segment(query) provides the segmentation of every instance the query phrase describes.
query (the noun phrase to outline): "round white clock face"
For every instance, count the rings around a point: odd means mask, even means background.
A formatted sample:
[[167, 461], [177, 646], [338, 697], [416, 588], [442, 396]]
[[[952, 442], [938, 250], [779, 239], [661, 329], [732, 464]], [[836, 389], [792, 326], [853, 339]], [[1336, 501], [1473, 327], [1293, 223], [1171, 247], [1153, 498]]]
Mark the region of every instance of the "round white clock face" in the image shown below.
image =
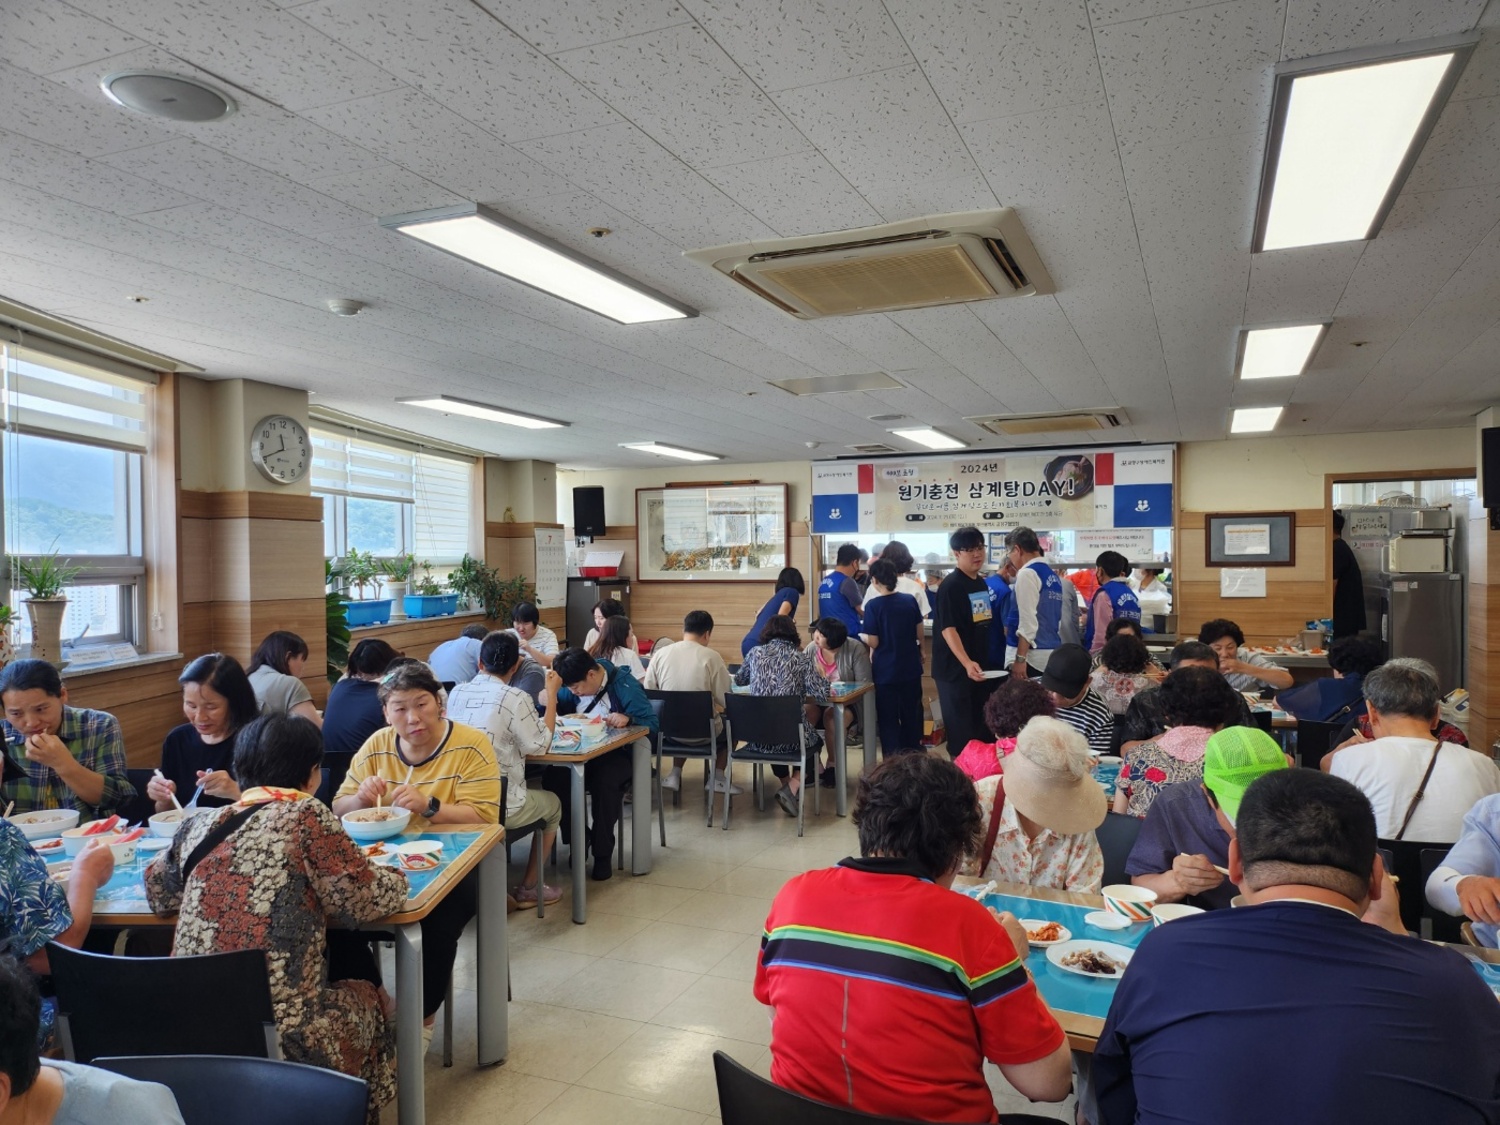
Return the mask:
[[280, 484], [289, 484], [300, 480], [307, 475], [311, 460], [310, 440], [306, 428], [296, 420], [287, 416], [273, 415], [262, 419], [255, 427], [250, 440], [250, 457], [257, 468], [267, 479]]

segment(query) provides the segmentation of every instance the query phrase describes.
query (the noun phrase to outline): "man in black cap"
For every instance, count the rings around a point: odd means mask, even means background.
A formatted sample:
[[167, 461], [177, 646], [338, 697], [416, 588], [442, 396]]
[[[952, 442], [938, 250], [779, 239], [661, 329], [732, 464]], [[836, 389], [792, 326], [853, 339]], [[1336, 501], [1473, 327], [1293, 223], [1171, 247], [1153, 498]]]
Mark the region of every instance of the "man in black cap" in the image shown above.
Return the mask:
[[1090, 686], [1092, 662], [1087, 650], [1078, 644], [1062, 644], [1050, 653], [1041, 681], [1057, 706], [1056, 717], [1084, 735], [1092, 752], [1099, 755], [1111, 753], [1114, 730], [1114, 717], [1102, 699]]

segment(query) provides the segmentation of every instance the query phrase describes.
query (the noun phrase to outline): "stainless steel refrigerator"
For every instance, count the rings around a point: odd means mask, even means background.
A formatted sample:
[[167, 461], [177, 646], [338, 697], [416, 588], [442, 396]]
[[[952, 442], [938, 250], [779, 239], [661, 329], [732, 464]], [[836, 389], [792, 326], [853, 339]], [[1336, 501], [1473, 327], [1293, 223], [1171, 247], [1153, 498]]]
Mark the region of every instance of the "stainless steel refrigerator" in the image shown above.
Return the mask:
[[609, 598], [622, 602], [627, 616], [630, 612], [630, 579], [622, 577], [583, 577], [569, 576], [567, 580], [566, 623], [565, 644], [575, 647], [583, 646], [587, 633], [594, 627], [592, 612], [596, 602]]
[[[1466, 549], [1463, 520], [1454, 520], [1449, 509], [1371, 506], [1343, 508], [1346, 520], [1345, 536], [1360, 563], [1366, 599], [1367, 632], [1385, 643], [1387, 657], [1419, 657], [1435, 665], [1443, 693], [1466, 684]], [[1408, 569], [1411, 559], [1421, 559], [1422, 569]]]

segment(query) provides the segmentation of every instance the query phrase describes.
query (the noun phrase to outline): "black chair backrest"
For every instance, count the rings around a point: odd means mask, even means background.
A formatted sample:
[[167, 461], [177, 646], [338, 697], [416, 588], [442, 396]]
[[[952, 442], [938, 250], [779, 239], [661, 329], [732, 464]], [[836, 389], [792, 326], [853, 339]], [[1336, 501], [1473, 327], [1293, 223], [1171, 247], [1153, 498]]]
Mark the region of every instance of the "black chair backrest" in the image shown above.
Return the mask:
[[[778, 1086], [754, 1073], [720, 1050], [713, 1057], [722, 1125], [761, 1125], [773, 1121], [778, 1125], [919, 1125], [912, 1119], [882, 1117], [839, 1106], [819, 1102]], [[1000, 1120], [1007, 1123], [1045, 1122], [1051, 1120], [1028, 1115], [1007, 1115]]]
[[757, 696], [730, 694], [725, 699], [726, 712], [735, 741], [770, 746], [798, 745], [800, 738], [803, 702], [801, 696]]
[[1130, 878], [1125, 872], [1126, 862], [1140, 832], [1143, 820], [1135, 816], [1108, 812], [1103, 823], [1096, 830], [1096, 837], [1102, 853], [1104, 863], [1103, 886], [1130, 883]]
[[211, 1055], [98, 1057], [92, 1065], [141, 1081], [160, 1083], [172, 1090], [185, 1125], [355, 1125], [364, 1125], [369, 1094], [365, 1080], [318, 1067], [279, 1060]]
[[1446, 856], [1452, 845], [1446, 843], [1380, 839], [1377, 844], [1389, 872], [1398, 878], [1402, 921], [1408, 930], [1421, 933], [1423, 917], [1451, 922], [1452, 940], [1458, 940], [1458, 928], [1462, 920], [1450, 918], [1439, 912], [1428, 913], [1425, 890], [1427, 878]]
[[1430, 937], [1434, 940], [1457, 943], [1462, 941], [1461, 926], [1465, 918], [1452, 916], [1431, 905], [1427, 900], [1425, 889], [1432, 872], [1443, 865], [1452, 845], [1438, 845], [1421, 849], [1419, 855], [1420, 885], [1422, 916], [1430, 922], [1431, 928]]
[[1322, 759], [1332, 747], [1334, 738], [1343, 728], [1343, 722], [1324, 722], [1298, 719], [1296, 725], [1296, 734], [1299, 764], [1305, 767], [1318, 768]]
[[660, 703], [660, 730], [664, 739], [669, 742], [686, 739], [701, 740], [711, 736], [713, 716], [713, 695], [709, 690], [691, 691], [670, 691], [648, 690], [646, 694], [651, 701]]
[[1273, 714], [1269, 711], [1252, 709], [1251, 714], [1252, 720], [1255, 725], [1267, 733], [1272, 733], [1273, 729]]
[[173, 1055], [203, 1052], [264, 1058], [275, 1057], [276, 1031], [265, 953], [259, 949], [180, 957], [116, 957], [75, 950], [53, 942], [47, 948], [56, 995], [60, 1037], [69, 1060], [85, 1063], [106, 1055]]

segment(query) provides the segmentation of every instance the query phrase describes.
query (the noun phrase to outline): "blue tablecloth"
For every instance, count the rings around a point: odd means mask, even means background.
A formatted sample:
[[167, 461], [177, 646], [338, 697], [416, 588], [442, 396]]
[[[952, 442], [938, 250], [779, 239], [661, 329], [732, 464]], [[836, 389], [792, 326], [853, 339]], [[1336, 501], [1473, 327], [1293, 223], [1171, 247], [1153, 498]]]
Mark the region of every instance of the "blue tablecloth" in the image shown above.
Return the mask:
[[[1119, 980], [1087, 977], [1058, 968], [1046, 959], [1046, 949], [1033, 947], [1027, 958], [1027, 965], [1044, 999], [1052, 1009], [1104, 1019], [1107, 1013]], [[1152, 928], [1151, 923], [1137, 923], [1124, 930], [1105, 930], [1086, 923], [1084, 918], [1092, 908], [1043, 900], [992, 893], [983, 899], [984, 904], [997, 910], [1010, 912], [1019, 918], [1058, 922], [1069, 930], [1073, 940], [1097, 940], [1135, 948]]]
[[1471, 963], [1475, 970], [1500, 1000], [1500, 966], [1472, 959]]
[[[95, 914], [149, 914], [151, 910], [146, 899], [144, 883], [144, 869], [160, 852], [137, 851], [135, 862], [117, 866], [112, 877], [96, 897]], [[447, 867], [480, 838], [481, 833], [465, 832], [407, 832], [386, 843], [390, 844], [430, 839], [444, 844], [437, 867], [422, 871], [404, 871], [410, 887], [408, 900], [417, 897], [443, 869]], [[61, 854], [47, 858], [49, 866], [68, 861], [70, 857]]]

